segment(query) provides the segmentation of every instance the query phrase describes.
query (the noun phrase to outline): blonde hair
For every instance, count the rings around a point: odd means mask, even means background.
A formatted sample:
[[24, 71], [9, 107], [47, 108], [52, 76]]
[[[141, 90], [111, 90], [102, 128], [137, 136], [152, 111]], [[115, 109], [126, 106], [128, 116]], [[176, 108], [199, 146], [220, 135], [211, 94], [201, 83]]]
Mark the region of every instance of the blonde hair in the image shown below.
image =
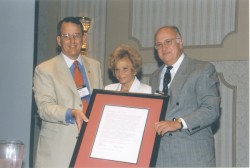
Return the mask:
[[131, 61], [133, 68], [137, 73], [141, 71], [142, 67], [142, 58], [141, 56], [136, 49], [130, 46], [122, 44], [114, 49], [114, 50], [111, 54], [109, 58], [109, 67], [113, 72], [113, 74], [116, 67], [117, 62], [122, 59], [126, 57]]

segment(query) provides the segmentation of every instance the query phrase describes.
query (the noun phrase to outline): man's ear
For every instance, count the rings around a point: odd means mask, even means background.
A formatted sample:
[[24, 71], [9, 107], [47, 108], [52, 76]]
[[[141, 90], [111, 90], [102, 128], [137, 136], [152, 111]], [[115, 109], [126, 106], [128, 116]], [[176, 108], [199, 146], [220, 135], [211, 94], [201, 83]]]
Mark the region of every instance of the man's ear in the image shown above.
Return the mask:
[[57, 36], [57, 42], [58, 46], [62, 47], [61, 46], [61, 40], [60, 36]]
[[179, 40], [178, 38], [178, 42], [179, 44], [181, 49], [183, 49], [183, 39], [181, 37]]

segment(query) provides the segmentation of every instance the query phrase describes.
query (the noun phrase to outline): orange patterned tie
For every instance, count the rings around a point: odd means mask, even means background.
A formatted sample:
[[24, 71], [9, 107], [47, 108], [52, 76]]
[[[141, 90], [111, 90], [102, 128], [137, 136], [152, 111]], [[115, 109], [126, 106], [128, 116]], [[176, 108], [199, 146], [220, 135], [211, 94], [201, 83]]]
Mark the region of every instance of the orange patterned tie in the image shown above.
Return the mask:
[[[78, 88], [80, 88], [84, 86], [84, 81], [80, 70], [78, 66], [78, 61], [75, 61], [74, 64], [74, 80], [77, 87]], [[85, 114], [88, 106], [88, 104], [86, 100], [86, 99], [83, 98], [82, 101], [83, 107], [83, 111]]]

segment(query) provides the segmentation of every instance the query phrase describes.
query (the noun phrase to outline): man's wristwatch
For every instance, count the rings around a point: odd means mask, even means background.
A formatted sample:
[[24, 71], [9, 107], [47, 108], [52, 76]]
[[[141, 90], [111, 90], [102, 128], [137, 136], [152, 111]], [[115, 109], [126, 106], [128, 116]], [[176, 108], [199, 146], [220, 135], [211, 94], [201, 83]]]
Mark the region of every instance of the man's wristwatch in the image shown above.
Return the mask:
[[178, 121], [176, 122], [180, 123], [181, 127], [179, 130], [179, 131], [183, 129], [183, 124], [181, 119], [179, 117], [178, 119], [174, 118], [173, 117], [173, 121]]

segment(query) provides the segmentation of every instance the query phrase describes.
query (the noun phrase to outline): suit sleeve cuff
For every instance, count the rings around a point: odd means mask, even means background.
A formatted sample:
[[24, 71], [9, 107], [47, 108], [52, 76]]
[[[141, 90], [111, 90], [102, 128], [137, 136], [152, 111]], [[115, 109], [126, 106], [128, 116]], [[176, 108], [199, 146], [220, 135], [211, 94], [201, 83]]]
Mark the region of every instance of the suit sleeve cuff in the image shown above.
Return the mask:
[[66, 123], [69, 124], [75, 124], [75, 120], [72, 116], [71, 114], [72, 110], [73, 109], [68, 109], [66, 112], [66, 117], [65, 115]]
[[182, 130], [183, 129], [188, 129], [187, 125], [184, 119], [182, 118], [180, 118], [182, 122], [183, 126]]

